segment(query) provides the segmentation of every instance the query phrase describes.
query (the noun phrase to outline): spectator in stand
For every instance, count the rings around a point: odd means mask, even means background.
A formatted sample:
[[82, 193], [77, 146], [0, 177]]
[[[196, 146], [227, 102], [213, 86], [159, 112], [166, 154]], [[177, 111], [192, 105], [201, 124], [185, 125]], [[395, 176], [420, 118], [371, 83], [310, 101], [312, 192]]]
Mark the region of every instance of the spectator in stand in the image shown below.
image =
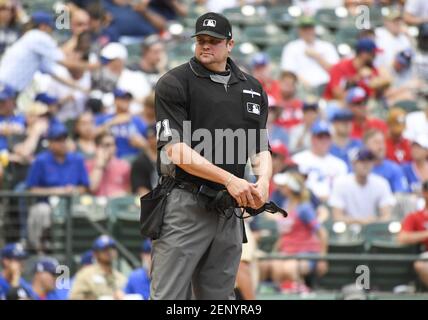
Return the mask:
[[368, 130], [372, 129], [376, 129], [382, 131], [386, 136], [387, 132], [387, 125], [383, 120], [373, 117], [369, 115], [367, 103], [368, 101], [368, 96], [366, 90], [361, 87], [352, 87], [347, 91], [346, 96], [346, 103], [348, 108], [350, 109], [354, 116], [351, 137], [357, 139], [362, 139], [364, 135]]
[[173, 20], [177, 20], [181, 17], [186, 17], [188, 13], [188, 6], [184, 0], [150, 0], [149, 7], [151, 9], [162, 16], [168, 21]]
[[36, 263], [33, 270], [34, 273], [32, 281], [32, 287], [34, 294], [34, 300], [62, 300], [58, 290], [56, 289], [56, 285], [57, 275], [59, 264], [57, 260], [53, 258], [48, 257], [44, 257], [39, 259]]
[[279, 81], [278, 81], [272, 77], [272, 72], [270, 63], [268, 55], [262, 52], [256, 54], [253, 58], [251, 62], [252, 71], [252, 75], [260, 82], [268, 97], [272, 97], [274, 101], [278, 101], [280, 98], [280, 90], [281, 92]]
[[96, 139], [96, 144], [97, 146], [95, 158], [87, 161], [86, 164], [90, 182], [90, 192], [96, 196], [117, 197], [123, 196], [130, 193], [130, 166], [128, 162], [117, 158], [116, 155], [116, 146], [114, 136], [110, 133], [106, 133], [99, 135]]
[[298, 81], [297, 77], [293, 72], [287, 71], [283, 71], [280, 76], [279, 82], [280, 86], [280, 99], [276, 102], [283, 108], [282, 117], [278, 120], [278, 124], [282, 125], [287, 129], [291, 129], [292, 127], [301, 123], [303, 119], [303, 114], [302, 110], [303, 106], [303, 101], [297, 97], [297, 89]]
[[300, 82], [305, 88], [314, 89], [329, 82], [329, 72], [331, 67], [339, 61], [338, 55], [334, 46], [330, 43], [316, 38], [315, 27], [316, 23], [314, 18], [303, 16], [299, 19], [298, 26], [299, 39], [290, 42], [284, 48], [281, 60], [281, 69], [293, 72], [298, 76]]
[[349, 171], [352, 171], [352, 166], [350, 158], [357, 150], [361, 148], [362, 144], [361, 139], [355, 139], [351, 137], [353, 116], [352, 112], [346, 109], [338, 109], [334, 111], [334, 112], [330, 120], [332, 124], [333, 128], [332, 133], [332, 144], [330, 148], [330, 153], [338, 158], [342, 160], [347, 164]]
[[114, 113], [99, 116], [96, 120], [97, 130], [97, 135], [103, 132], [111, 132], [116, 139], [117, 155], [120, 158], [133, 158], [138, 154], [140, 150], [147, 147], [147, 142], [145, 138], [147, 126], [141, 119], [141, 118], [130, 113], [130, 105], [132, 98], [132, 94], [126, 91], [119, 89], [115, 89], [114, 92], [116, 109]]
[[16, 299], [31, 299], [33, 294], [31, 286], [22, 276], [24, 269], [24, 261], [27, 257], [27, 254], [22, 245], [18, 243], [11, 243], [4, 246], [1, 252], [1, 265], [2, 271], [0, 274], [0, 301], [11, 299], [12, 290], [13, 291], [20, 294]]
[[309, 149], [311, 146], [311, 129], [319, 117], [319, 107], [318, 103], [314, 102], [313, 103], [305, 102], [303, 105], [303, 116], [302, 123], [294, 126], [290, 131], [289, 138], [290, 136], [289, 146], [290, 152], [294, 154], [294, 153]]
[[126, 277], [121, 273], [115, 269], [113, 264], [117, 257], [116, 242], [110, 237], [106, 235], [102, 235], [94, 241], [92, 249], [96, 262], [93, 264], [84, 268], [77, 273], [72, 287], [70, 293], [70, 299], [75, 300], [94, 300], [110, 298], [111, 299], [120, 300], [124, 298], [124, 294], [123, 289], [126, 283]]
[[411, 141], [411, 155], [412, 161], [402, 165], [402, 169], [405, 176], [411, 192], [413, 193], [420, 194], [422, 187], [422, 181], [428, 181], [428, 136], [424, 134], [421, 134]]
[[419, 135], [423, 134], [424, 135], [428, 135], [428, 99], [426, 99], [423, 106], [421, 111], [417, 111], [407, 114], [406, 119], [406, 129], [404, 135], [407, 139], [412, 140], [416, 139]]
[[399, 164], [411, 161], [411, 145], [410, 141], [403, 137], [403, 133], [405, 128], [405, 121], [406, 113], [403, 109], [395, 107], [390, 109], [387, 119], [388, 130], [388, 134], [386, 138], [386, 158]]
[[404, 20], [407, 24], [411, 25], [415, 25], [418, 26], [423, 24], [428, 23], [428, 4], [426, 1], [422, 0], [407, 0], [405, 4], [404, 11]]
[[351, 58], [346, 58], [340, 61], [330, 69], [330, 80], [326, 87], [324, 94], [324, 98], [328, 100], [334, 99], [337, 100], [344, 100], [346, 96], [346, 91], [348, 88], [357, 86], [363, 88], [368, 94], [371, 97], [385, 89], [390, 83], [390, 78], [384, 74], [382, 74], [375, 68], [373, 64], [376, 54], [379, 50], [373, 40], [369, 38], [362, 38], [357, 41], [355, 48], [355, 56]]
[[[423, 246], [424, 253], [420, 254], [422, 258], [426, 258], [428, 250], [428, 181], [425, 181], [422, 185], [422, 195], [425, 201], [425, 207], [421, 210], [409, 214], [403, 219], [401, 231], [397, 238], [398, 242], [407, 245], [416, 245], [418, 244]], [[422, 261], [414, 261], [414, 268], [424, 286], [428, 288], [428, 260]]]
[[411, 41], [409, 37], [405, 32], [403, 24], [401, 12], [397, 9], [389, 9], [385, 10], [387, 14], [383, 16], [383, 26], [375, 29], [376, 36], [375, 40], [376, 44], [382, 51], [376, 56], [375, 63], [376, 67], [389, 67], [393, 62], [397, 54], [402, 51], [407, 49], [411, 49], [412, 47]]
[[2, 56], [7, 49], [9, 47], [18, 40], [20, 33], [20, 23], [15, 3], [11, 0], [1, 0], [0, 3], [0, 56]]
[[167, 57], [164, 44], [161, 38], [157, 35], [152, 35], [143, 40], [141, 47], [141, 57], [139, 62], [131, 67], [131, 70], [136, 71], [142, 74], [150, 85], [153, 90], [161, 75], [165, 73], [166, 69]]
[[409, 191], [409, 187], [405, 176], [400, 166], [392, 161], [386, 159], [386, 149], [385, 138], [383, 133], [377, 130], [369, 130], [364, 136], [363, 140], [364, 144], [376, 157], [375, 162], [373, 169], [373, 173], [377, 174], [385, 178], [388, 182], [390, 186], [393, 193], [405, 193]]
[[138, 37], [140, 38], [157, 33], [166, 29], [166, 19], [149, 7], [149, 1], [145, 0], [134, 1], [128, 0], [105, 0], [103, 3], [105, 8], [113, 17], [112, 25], [118, 32], [120, 36]]
[[127, 294], [139, 294], [143, 300], [148, 300], [150, 296], [150, 276], [149, 278], [151, 263], [151, 241], [147, 239], [142, 242], [140, 250], [140, 254], [141, 262], [142, 266], [131, 273], [128, 278], [128, 281], [125, 287], [124, 292]]
[[147, 81], [143, 74], [126, 68], [126, 64], [128, 56], [127, 50], [125, 46], [119, 43], [110, 43], [101, 50], [101, 60], [103, 67], [92, 75], [92, 90], [99, 90], [104, 93], [103, 102], [105, 107], [109, 108], [113, 107], [114, 95], [111, 94], [116, 87], [129, 92], [132, 94], [134, 100], [131, 109], [132, 113], [136, 113], [141, 112], [143, 101], [151, 92], [151, 86]]
[[13, 88], [17, 92], [23, 91], [31, 82], [36, 72], [39, 71], [50, 74], [55, 78], [65, 84], [80, 90], [79, 86], [75, 83], [62, 78], [54, 74], [54, 65], [60, 64], [66, 67], [72, 67], [87, 70], [94, 70], [99, 67], [97, 63], [91, 64], [83, 61], [66, 59], [63, 53], [60, 49], [52, 36], [53, 31], [55, 27], [53, 15], [43, 12], [35, 12], [32, 16], [31, 22], [34, 27], [28, 31], [17, 41], [12, 45], [3, 57], [0, 66], [0, 83], [6, 84]]
[[[47, 137], [49, 142], [49, 150], [38, 155], [32, 164], [27, 177], [26, 185], [29, 191], [35, 194], [48, 195], [68, 195], [73, 193], [82, 194], [88, 191], [89, 184], [88, 176], [82, 157], [75, 153], [68, 152], [66, 142], [68, 134], [66, 129], [63, 125], [58, 124], [50, 126]], [[29, 244], [33, 246], [37, 251], [44, 251], [47, 249], [46, 232], [51, 226], [51, 208], [48, 203], [42, 201], [30, 207], [28, 215], [28, 236]]]
[[[284, 127], [278, 124], [278, 122], [281, 118], [281, 114], [283, 113], [283, 108], [274, 104], [269, 104], [267, 124], [268, 135], [270, 141], [277, 140], [281, 141], [284, 145], [288, 145], [289, 139], [288, 134]], [[271, 99], [269, 102], [273, 101]]]
[[153, 189], [156, 185], [159, 179], [156, 167], [157, 150], [156, 143], [156, 129], [155, 124], [147, 128], [147, 136], [148, 148], [143, 150], [135, 160], [132, 164], [131, 171], [131, 180], [132, 192], [137, 195], [142, 196], [146, 194]]
[[390, 66], [388, 71], [392, 80], [391, 86], [386, 90], [385, 95], [388, 105], [393, 105], [397, 102], [403, 100], [417, 100], [417, 91], [423, 88], [425, 84], [423, 80], [418, 76], [416, 66], [412, 62], [414, 59], [414, 53], [410, 48], [399, 52], [395, 57], [392, 64]]
[[71, 12], [70, 22], [71, 30], [71, 36], [69, 40], [64, 43], [61, 47], [63, 51], [67, 56], [72, 55], [76, 48], [78, 44], [78, 40], [80, 35], [84, 32], [89, 31], [90, 20], [90, 16], [85, 10], [81, 9], [77, 9], [72, 11]]
[[88, 4], [86, 10], [88, 13], [90, 18], [89, 25], [89, 30], [92, 36], [92, 42], [91, 51], [99, 54], [101, 48], [108, 44], [110, 42], [118, 42], [120, 37], [119, 33], [115, 27], [111, 25], [111, 16], [104, 8], [101, 3], [97, 1], [93, 1], [91, 3], [84, 1]]
[[329, 125], [324, 121], [316, 121], [311, 129], [311, 148], [296, 154], [291, 159], [298, 165], [300, 173], [307, 175], [306, 186], [322, 201], [326, 201], [330, 195], [333, 183], [336, 178], [347, 173], [348, 169], [345, 162], [329, 153], [331, 145], [331, 137]]
[[148, 95], [144, 101], [144, 107], [142, 113], [142, 118], [143, 122], [147, 124], [147, 126], [151, 126], [156, 124], [155, 109], [155, 95], [153, 91], [150, 95]]
[[25, 134], [26, 126], [25, 122], [25, 118], [21, 115], [15, 115], [16, 102], [15, 101], [16, 93], [11, 87], [7, 86], [3, 86], [0, 92], [0, 151], [5, 150], [11, 150], [9, 143], [14, 136], [20, 136]]
[[96, 128], [94, 124], [94, 118], [91, 112], [87, 111], [79, 115], [76, 121], [75, 125], [74, 136], [75, 146], [75, 150], [81, 154], [84, 158], [86, 160], [94, 158], [96, 153], [96, 145], [95, 141], [96, 135]]
[[391, 217], [391, 213], [392, 207], [396, 204], [388, 183], [384, 178], [375, 174], [371, 173], [374, 165], [375, 157], [372, 152], [362, 147], [352, 158], [353, 173], [337, 178], [334, 183], [332, 193], [328, 203], [332, 207], [334, 220], [349, 223], [367, 224], [382, 221], [388, 221]]
[[[293, 173], [279, 173], [274, 176], [274, 181], [286, 199], [281, 206], [288, 212], [289, 216], [285, 219], [279, 215], [275, 216], [277, 222], [280, 235], [275, 247], [277, 251], [283, 254], [295, 255], [302, 254], [327, 254], [328, 234], [317, 219], [316, 210], [311, 206], [309, 193], [305, 186], [305, 182], [299, 174]], [[304, 285], [303, 278], [311, 274], [324, 275], [327, 271], [328, 267], [326, 261], [306, 260], [299, 260], [292, 259], [288, 260], [274, 260], [271, 264], [271, 268], [272, 280], [280, 285], [283, 290], [295, 290], [299, 292], [308, 290]]]

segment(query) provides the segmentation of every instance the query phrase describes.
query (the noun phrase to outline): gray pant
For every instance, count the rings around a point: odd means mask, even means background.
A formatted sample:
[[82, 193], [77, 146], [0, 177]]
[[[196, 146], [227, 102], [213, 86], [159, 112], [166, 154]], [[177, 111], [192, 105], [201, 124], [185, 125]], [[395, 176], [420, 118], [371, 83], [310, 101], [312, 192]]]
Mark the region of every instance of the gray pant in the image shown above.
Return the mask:
[[153, 241], [152, 250], [151, 285], [151, 300], [178, 300], [191, 299], [193, 290], [193, 297], [199, 300], [218, 299], [235, 299], [234, 290], [235, 281], [241, 255], [242, 245], [242, 222], [234, 216], [229, 219], [215, 211], [207, 211], [202, 204], [198, 204], [194, 195], [185, 190], [173, 189], [167, 200], [165, 215], [160, 238]]

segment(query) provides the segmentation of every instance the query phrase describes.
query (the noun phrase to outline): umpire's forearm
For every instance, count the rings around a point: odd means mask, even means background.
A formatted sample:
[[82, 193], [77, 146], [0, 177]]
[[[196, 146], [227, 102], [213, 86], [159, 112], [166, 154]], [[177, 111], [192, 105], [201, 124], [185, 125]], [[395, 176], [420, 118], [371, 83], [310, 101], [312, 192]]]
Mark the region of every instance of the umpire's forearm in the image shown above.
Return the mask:
[[272, 159], [271, 155], [269, 151], [264, 151], [255, 155], [251, 158], [251, 162], [254, 173], [257, 177], [259, 181], [262, 180], [269, 182], [272, 176]]
[[166, 147], [167, 156], [172, 162], [186, 172], [192, 175], [220, 184], [225, 185], [229, 179], [230, 173], [223, 169], [213, 164], [206, 159], [197, 152], [195, 151], [185, 143], [176, 143]]

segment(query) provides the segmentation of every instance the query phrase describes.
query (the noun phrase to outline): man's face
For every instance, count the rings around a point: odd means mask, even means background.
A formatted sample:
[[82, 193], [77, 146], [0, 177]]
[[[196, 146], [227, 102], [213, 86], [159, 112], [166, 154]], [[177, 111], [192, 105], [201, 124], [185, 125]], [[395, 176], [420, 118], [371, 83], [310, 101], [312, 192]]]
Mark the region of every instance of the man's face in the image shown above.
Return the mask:
[[284, 167], [284, 165], [285, 157], [281, 154], [277, 153], [273, 153], [272, 156], [272, 164], [273, 174], [279, 173]]
[[117, 252], [115, 248], [105, 248], [107, 249], [97, 251], [94, 253], [95, 255], [96, 260], [101, 264], [110, 265], [112, 265], [113, 261], [115, 260], [117, 256]]
[[304, 124], [308, 125], [312, 125], [318, 118], [318, 111], [316, 110], [310, 109], [303, 111], [303, 120]]
[[48, 292], [52, 291], [56, 289], [56, 275], [52, 274], [49, 272], [43, 271], [45, 272], [40, 272], [36, 275], [38, 276], [42, 286], [45, 291]]
[[229, 54], [231, 52], [234, 45], [234, 41], [232, 39], [228, 41], [225, 39], [221, 39], [213, 37], [206, 35], [197, 35], [196, 38], [195, 56], [201, 63], [209, 67], [211, 65], [218, 64], [226, 61]]
[[308, 42], [312, 42], [315, 39], [316, 35], [315, 28], [311, 26], [307, 26], [309, 27], [303, 27], [299, 28], [299, 37], [304, 40]]
[[349, 137], [351, 133], [352, 129], [352, 122], [350, 121], [335, 121], [333, 124], [335, 134], [341, 137]]
[[146, 52], [144, 54], [144, 58], [148, 63], [149, 64], [153, 66], [157, 66], [161, 61], [165, 53], [165, 49], [163, 44], [159, 42], [154, 44], [148, 48]]
[[361, 60], [363, 61], [363, 65], [368, 67], [372, 67], [373, 66], [373, 62], [376, 56], [375, 52], [363, 52], [361, 53], [360, 54]]
[[296, 84], [294, 80], [290, 77], [285, 77], [280, 80], [280, 87], [282, 96], [285, 98], [293, 97], [295, 95], [296, 91]]
[[402, 30], [402, 19], [398, 18], [397, 19], [391, 20], [385, 20], [384, 23], [386, 29], [391, 33], [396, 36], [399, 35]]
[[372, 170], [374, 165], [373, 161], [365, 160], [363, 161], [354, 161], [353, 165], [354, 169], [356, 175], [362, 177], [367, 177], [370, 173]]
[[331, 146], [331, 136], [327, 133], [321, 133], [323, 134], [313, 135], [311, 140], [312, 146], [312, 150], [318, 155], [323, 156], [327, 154], [328, 153]]
[[4, 100], [0, 101], [0, 114], [3, 115], [9, 115], [14, 112], [13, 111], [15, 107], [15, 103], [13, 99], [6, 99], [8, 100]]
[[7, 273], [18, 271], [22, 273], [23, 269], [23, 264], [24, 266], [23, 260], [17, 259], [4, 258], [2, 261], [3, 270]]
[[376, 158], [380, 160], [385, 158], [386, 150], [385, 141], [384, 137], [382, 133], [376, 133], [376, 134], [372, 136], [367, 140], [366, 145], [369, 150], [376, 156]]
[[51, 151], [55, 156], [59, 156], [61, 157], [66, 155], [67, 151], [67, 137], [63, 136], [58, 138], [49, 140], [49, 148]]
[[115, 100], [116, 110], [119, 112], [123, 112], [121, 113], [127, 112], [129, 111], [129, 107], [130, 107], [131, 100], [127, 98], [116, 98]]
[[78, 35], [85, 31], [89, 30], [90, 24], [90, 18], [88, 14], [83, 10], [77, 10], [76, 12], [72, 14], [71, 25], [71, 27], [73, 34]]

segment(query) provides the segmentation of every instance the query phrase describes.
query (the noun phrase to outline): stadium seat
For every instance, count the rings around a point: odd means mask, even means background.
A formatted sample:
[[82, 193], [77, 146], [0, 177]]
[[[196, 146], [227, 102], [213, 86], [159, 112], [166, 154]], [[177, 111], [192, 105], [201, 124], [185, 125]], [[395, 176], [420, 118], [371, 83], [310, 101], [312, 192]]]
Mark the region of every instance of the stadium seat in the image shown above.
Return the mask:
[[109, 200], [107, 207], [107, 212], [110, 218], [111, 227], [110, 227], [113, 237], [129, 250], [134, 256], [138, 257], [140, 246], [142, 241], [142, 237], [140, 233], [140, 225], [139, 221], [140, 215], [139, 198], [134, 196], [128, 196], [126, 197], [122, 197]]
[[273, 24], [267, 24], [263, 26], [249, 26], [243, 29], [243, 38], [247, 41], [255, 44], [262, 47], [277, 44], [275, 45], [284, 44], [289, 40], [289, 38], [285, 31], [284, 31], [277, 26]]
[[255, 231], [261, 235], [258, 242], [258, 248], [262, 251], [269, 253], [271, 253], [277, 241], [279, 236], [277, 223], [275, 220], [267, 218], [262, 215], [258, 216], [255, 224], [257, 231]]
[[[400, 231], [400, 227], [398, 224], [396, 229], [390, 227], [392, 222], [380, 222], [378, 223], [374, 223], [363, 226], [362, 231], [362, 236], [366, 242], [366, 245], [370, 246], [373, 241], [379, 240], [384, 241], [388, 241], [392, 243], [395, 241], [396, 234]], [[395, 222], [395, 224], [397, 223], [399, 222]]]
[[321, 8], [319, 9], [318, 9], [315, 15], [315, 19], [317, 23], [321, 25], [331, 29], [338, 28], [340, 18], [336, 15], [335, 10], [336, 9], [325, 8]]
[[[223, 10], [223, 14], [227, 17], [231, 24], [236, 25], [245, 26], [252, 25], [256, 25], [261, 26], [266, 23], [265, 17], [261, 14], [257, 7], [247, 6], [242, 7], [238, 7], [228, 8]], [[245, 11], [246, 8], [250, 8], [248, 11]], [[251, 7], [255, 9], [250, 9], [252, 8]]]
[[267, 9], [267, 16], [269, 17], [270, 21], [281, 27], [289, 27], [293, 26], [294, 23], [296, 18], [290, 15], [289, 10], [289, 6], [283, 6], [279, 5], [277, 6], [273, 6]]
[[272, 61], [279, 63], [280, 63], [282, 55], [283, 50], [286, 43], [282, 44], [282, 43], [280, 44], [275, 44], [268, 46], [265, 50], [265, 51], [268, 55]]
[[[328, 262], [328, 270], [327, 274], [320, 278], [315, 280], [315, 287], [331, 290], [339, 290], [344, 286], [355, 282], [356, 269], [358, 265], [362, 264], [362, 262], [358, 260], [333, 260]], [[330, 254], [360, 254], [364, 252], [364, 242], [360, 240], [355, 240], [347, 242], [339, 241], [341, 242], [329, 241], [328, 252]]]
[[[412, 283], [416, 283], [416, 275], [413, 266], [413, 261], [406, 261], [369, 261], [370, 279], [370, 286], [372, 290], [389, 291], [393, 290], [396, 286], [403, 285], [407, 285]], [[406, 246], [387, 241], [373, 241], [370, 247], [369, 253], [376, 254], [392, 254], [405, 257], [405, 255], [416, 255], [419, 250], [418, 246]]]
[[350, 46], [353, 48], [357, 40], [358, 35], [360, 31], [354, 26], [349, 26], [345, 27], [345, 26], [339, 29], [336, 34], [336, 44], [338, 45], [342, 44], [346, 44]]

